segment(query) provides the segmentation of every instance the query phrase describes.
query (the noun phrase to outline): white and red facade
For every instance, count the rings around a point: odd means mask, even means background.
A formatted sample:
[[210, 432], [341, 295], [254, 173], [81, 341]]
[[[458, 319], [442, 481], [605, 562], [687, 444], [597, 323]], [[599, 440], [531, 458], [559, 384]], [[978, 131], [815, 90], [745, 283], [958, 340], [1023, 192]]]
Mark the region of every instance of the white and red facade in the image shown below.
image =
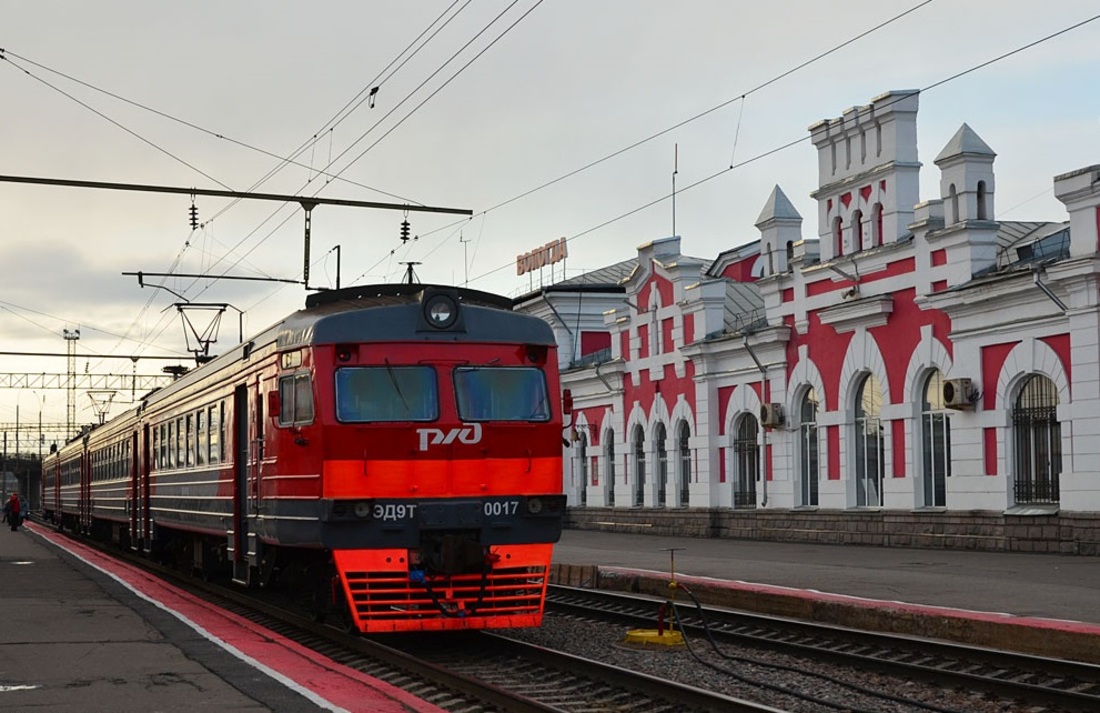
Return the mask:
[[1069, 213], [1048, 222], [1001, 222], [995, 214], [994, 152], [964, 123], [933, 161], [940, 178], [939, 196], [921, 202], [916, 137], [917, 91], [890, 92], [809, 128], [818, 155], [817, 234], [804, 235], [802, 218], [778, 186], [763, 196], [756, 240], [707, 260], [685, 256], [678, 236], [640, 246], [636, 259], [555, 285], [520, 300], [517, 308], [547, 318], [559, 338], [563, 387], [571, 389], [576, 407], [565, 477], [574, 525], [792, 539], [1097, 553], [1100, 535], [1100, 165], [1054, 177], [1054, 191]]

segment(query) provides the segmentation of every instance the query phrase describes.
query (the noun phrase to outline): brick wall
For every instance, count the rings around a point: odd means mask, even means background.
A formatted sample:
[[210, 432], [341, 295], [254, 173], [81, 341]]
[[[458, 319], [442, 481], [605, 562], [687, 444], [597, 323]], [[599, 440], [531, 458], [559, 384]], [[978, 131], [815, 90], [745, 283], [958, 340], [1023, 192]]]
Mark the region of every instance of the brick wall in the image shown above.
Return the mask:
[[1100, 513], [1069, 513], [1039, 516], [1009, 516], [993, 511], [944, 512], [807, 510], [639, 509], [574, 508], [567, 513], [566, 527], [572, 529], [680, 536], [921, 548], [1017, 552], [1100, 556]]

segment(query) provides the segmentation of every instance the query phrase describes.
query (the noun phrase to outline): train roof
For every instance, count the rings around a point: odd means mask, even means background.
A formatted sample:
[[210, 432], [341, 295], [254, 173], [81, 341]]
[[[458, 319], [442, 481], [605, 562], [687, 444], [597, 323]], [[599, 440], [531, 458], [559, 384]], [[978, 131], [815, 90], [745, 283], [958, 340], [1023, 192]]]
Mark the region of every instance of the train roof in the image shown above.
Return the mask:
[[[516, 343], [552, 346], [556, 344], [552, 329], [545, 321], [512, 311], [513, 301], [509, 298], [481, 291], [440, 285], [409, 284], [386, 284], [325, 291], [309, 296], [305, 309], [288, 316], [278, 328], [278, 347], [282, 349], [299, 345], [365, 342], [432, 341], [464, 341], [486, 343]], [[423, 309], [429, 299], [438, 294], [448, 295], [457, 305], [460, 317], [452, 326], [442, 329], [433, 328], [423, 317]]]

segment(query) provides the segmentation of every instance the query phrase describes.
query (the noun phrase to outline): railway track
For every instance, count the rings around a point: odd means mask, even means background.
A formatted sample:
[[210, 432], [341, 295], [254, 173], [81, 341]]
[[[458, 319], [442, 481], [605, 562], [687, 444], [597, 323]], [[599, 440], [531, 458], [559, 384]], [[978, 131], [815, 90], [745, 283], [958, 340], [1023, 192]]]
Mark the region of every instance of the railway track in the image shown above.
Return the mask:
[[192, 594], [258, 624], [324, 656], [409, 692], [445, 710], [466, 713], [559, 713], [613, 711], [620, 713], [689, 713], [700, 711], [739, 713], [782, 713], [778, 709], [674, 682], [483, 632], [401, 635], [372, 638], [349, 633], [292, 610], [284, 597], [257, 597], [257, 592], [230, 587], [192, 577], [125, 552], [81, 539], [82, 543], [155, 574]]
[[[928, 639], [863, 631], [710, 607], [696, 607], [681, 596], [675, 607], [679, 630], [698, 648], [705, 648], [709, 637], [716, 646], [736, 644], [792, 654], [807, 660], [832, 662], [933, 684], [980, 692], [1035, 707], [1044, 711], [1100, 711], [1100, 666]], [[643, 628], [656, 628], [657, 598], [596, 590], [553, 586], [548, 599], [547, 612], [592, 620], [611, 620]]]

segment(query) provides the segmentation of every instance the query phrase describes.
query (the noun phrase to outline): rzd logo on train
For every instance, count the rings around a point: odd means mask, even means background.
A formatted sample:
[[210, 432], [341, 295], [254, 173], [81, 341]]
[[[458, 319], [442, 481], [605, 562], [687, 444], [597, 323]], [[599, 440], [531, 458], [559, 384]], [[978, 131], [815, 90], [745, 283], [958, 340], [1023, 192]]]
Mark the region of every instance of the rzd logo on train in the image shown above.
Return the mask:
[[482, 429], [480, 424], [476, 423], [470, 426], [453, 428], [446, 432], [440, 429], [432, 428], [416, 429], [419, 437], [419, 451], [427, 451], [429, 446], [442, 445], [448, 445], [458, 441], [464, 444], [474, 444], [480, 442], [482, 435]]

